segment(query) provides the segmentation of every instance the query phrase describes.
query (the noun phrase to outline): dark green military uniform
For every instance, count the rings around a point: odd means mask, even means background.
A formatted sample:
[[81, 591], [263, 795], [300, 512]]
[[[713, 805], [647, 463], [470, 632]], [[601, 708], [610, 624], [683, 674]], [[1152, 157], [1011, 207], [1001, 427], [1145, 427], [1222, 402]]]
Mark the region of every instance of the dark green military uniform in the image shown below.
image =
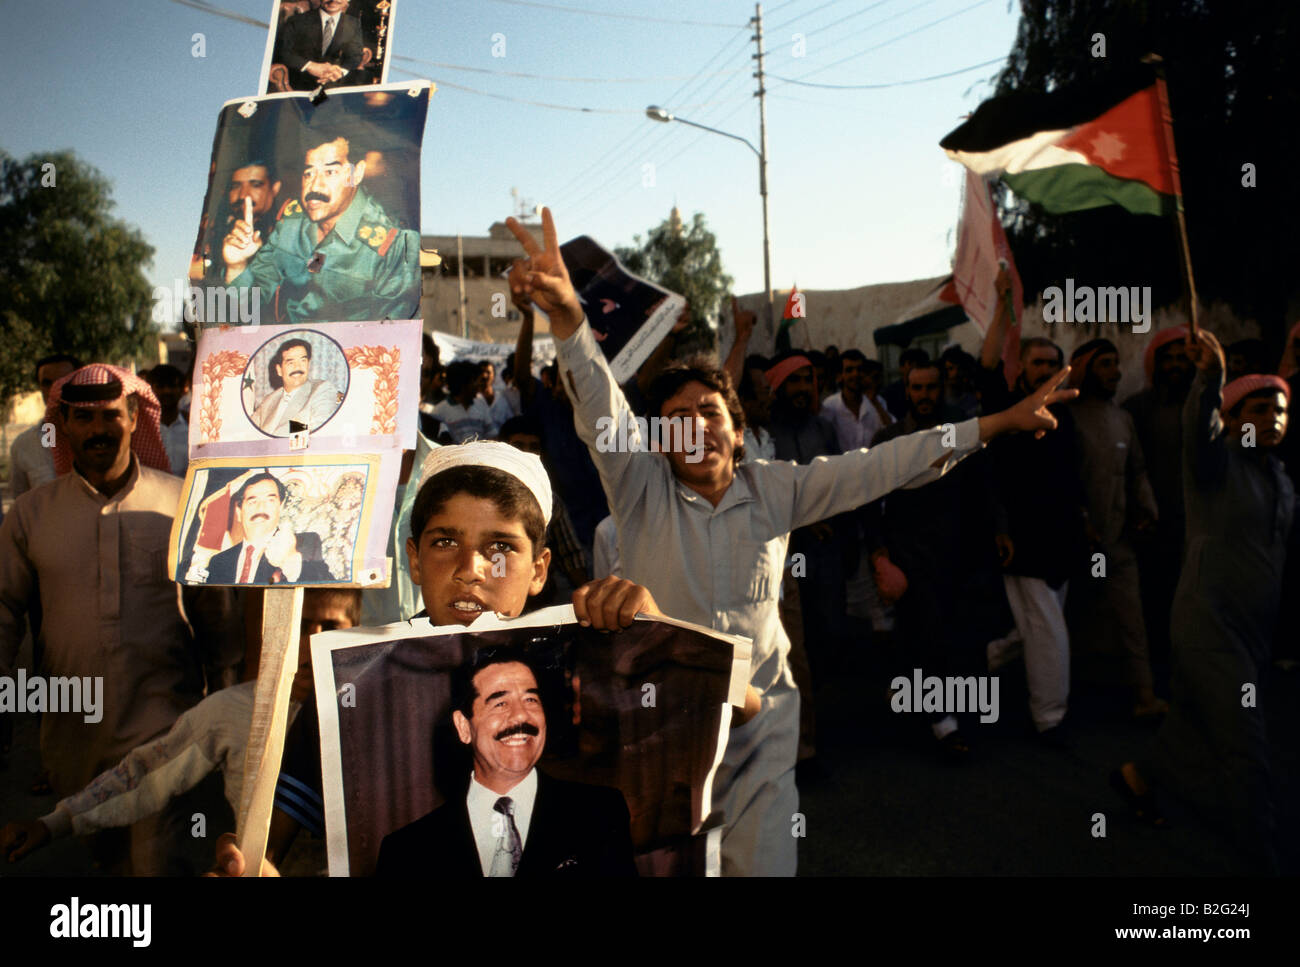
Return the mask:
[[[317, 228], [297, 201], [290, 203], [266, 241], [231, 285], [238, 287], [257, 286], [260, 290], [263, 320], [289, 323], [413, 318], [417, 313], [421, 291], [418, 231], [401, 228], [361, 186], [326, 238], [317, 244]], [[316, 258], [316, 272], [310, 269]]]

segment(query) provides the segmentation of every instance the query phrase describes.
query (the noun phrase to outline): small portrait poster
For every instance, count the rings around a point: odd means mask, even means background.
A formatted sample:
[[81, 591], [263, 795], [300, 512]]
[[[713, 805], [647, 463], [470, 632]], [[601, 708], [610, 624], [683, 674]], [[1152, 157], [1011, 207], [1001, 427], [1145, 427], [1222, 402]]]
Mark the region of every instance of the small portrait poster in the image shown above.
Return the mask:
[[322, 87], [328, 91], [344, 88], [380, 85], [387, 82], [396, 0], [274, 0], [259, 88], [265, 94], [299, 91], [312, 92]]
[[304, 585], [384, 586], [389, 578], [384, 542], [391, 523], [392, 499], [400, 466], [400, 450], [376, 454], [315, 455], [264, 459], [242, 458], [202, 459], [190, 462], [170, 538], [168, 564], [173, 579], [185, 585], [288, 587]]
[[314, 106], [308, 94], [285, 94], [226, 102], [219, 116], [205, 198], [184, 307], [185, 316], [206, 326], [316, 323], [417, 318], [421, 293], [419, 172], [421, 145], [431, 88], [427, 80], [338, 92]]
[[296, 326], [222, 327], [204, 331], [196, 358], [190, 428], [190, 459], [230, 456], [268, 456], [300, 451], [373, 452], [389, 449], [414, 448], [421, 348], [421, 320], [332, 324], [313, 327]]
[[[323, 794], [331, 875], [408, 875], [442, 879], [485, 874], [478, 854], [437, 842], [450, 828], [462, 845], [471, 834], [465, 800], [482, 744], [462, 736], [453, 704], [481, 687], [490, 689], [482, 707], [470, 703], [483, 729], [496, 730], [489, 704], [496, 692], [486, 667], [471, 677], [463, 669], [484, 664], [480, 649], [502, 649], [525, 658], [527, 683], [534, 683], [541, 711], [485, 737], [523, 746], [512, 750], [538, 773], [536, 795], [518, 873], [596, 875], [635, 869], [640, 875], [719, 875], [722, 815], [714, 808], [712, 788], [731, 726], [731, 705], [743, 705], [750, 661], [750, 641], [670, 619], [639, 616], [629, 629], [609, 635], [580, 626], [568, 606], [540, 610], [512, 620], [485, 613], [471, 626], [433, 626], [424, 618], [378, 628], [325, 633], [312, 638], [312, 658], [320, 727]], [[560, 800], [620, 801], [627, 806], [605, 811], [620, 818], [602, 826], [610, 848], [590, 849], [590, 828], [576, 831], [551, 809]], [[379, 855], [388, 836], [394, 836], [383, 864]], [[399, 867], [385, 866], [400, 847]]]
[[630, 379], [672, 327], [687, 304], [683, 297], [628, 272], [614, 255], [587, 236], [580, 236], [563, 244], [560, 251], [591, 328], [616, 380], [621, 384]]

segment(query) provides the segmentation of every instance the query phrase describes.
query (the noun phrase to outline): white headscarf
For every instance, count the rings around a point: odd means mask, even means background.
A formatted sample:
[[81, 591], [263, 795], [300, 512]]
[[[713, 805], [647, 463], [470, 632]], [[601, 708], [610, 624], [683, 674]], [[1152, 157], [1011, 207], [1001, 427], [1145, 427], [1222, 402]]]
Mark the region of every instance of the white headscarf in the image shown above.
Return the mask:
[[547, 473], [539, 457], [516, 448], [506, 443], [491, 441], [470, 441], [462, 444], [438, 447], [426, 458], [421, 471], [417, 493], [431, 477], [454, 467], [465, 466], [488, 467], [502, 471], [518, 479], [536, 497], [545, 523], [549, 526], [553, 507], [552, 489]]

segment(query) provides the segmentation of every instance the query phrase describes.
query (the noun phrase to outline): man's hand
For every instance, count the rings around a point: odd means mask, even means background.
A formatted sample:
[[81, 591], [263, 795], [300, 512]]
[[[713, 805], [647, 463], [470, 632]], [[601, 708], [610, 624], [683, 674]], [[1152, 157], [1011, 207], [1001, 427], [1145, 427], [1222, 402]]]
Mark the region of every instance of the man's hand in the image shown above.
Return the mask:
[[526, 260], [520, 259], [512, 263], [507, 277], [512, 303], [518, 310], [526, 316], [532, 316], [534, 312], [531, 296], [524, 294], [524, 287], [527, 274]]
[[756, 314], [741, 307], [734, 294], [731, 300], [731, 304], [737, 342], [748, 343], [754, 329], [756, 320]]
[[886, 604], [892, 604], [896, 602], [907, 592], [908, 584], [905, 574], [891, 561], [886, 553], [882, 551], [872, 556], [873, 575], [875, 579], [880, 598]]
[[[203, 876], [208, 877], [243, 877], [245, 870], [245, 861], [242, 853], [238, 848], [235, 834], [229, 832], [222, 835], [217, 842], [214, 868]], [[280, 877], [279, 872], [269, 860], [263, 860], [260, 877]]]
[[544, 246], [540, 248], [531, 236], [513, 216], [507, 219], [506, 224], [527, 253], [519, 273], [511, 272], [511, 291], [527, 297], [549, 316], [552, 335], [559, 340], [568, 339], [582, 322], [584, 313], [560, 253], [556, 230], [550, 210], [544, 207], [542, 211]]
[[237, 220], [223, 242], [222, 255], [227, 267], [226, 280], [228, 284], [243, 271], [247, 263], [261, 247], [262, 241], [260, 233], [254, 229], [253, 202], [250, 197], [245, 199], [243, 218]]
[[1014, 557], [1014, 544], [1010, 536], [1006, 534], [996, 534], [995, 539], [1000, 565], [1004, 568], [1010, 565]]
[[1224, 369], [1225, 361], [1224, 352], [1221, 345], [1212, 332], [1198, 327], [1195, 339], [1189, 334], [1186, 344], [1187, 354], [1197, 368], [1208, 376], [1215, 376]]
[[747, 685], [743, 707], [732, 706], [732, 716], [731, 727], [736, 728], [745, 724], [754, 718], [761, 710], [761, 699], [757, 692], [752, 685]]
[[49, 829], [40, 820], [16, 820], [5, 825], [0, 831], [0, 852], [10, 864], [49, 844], [51, 837]]
[[1057, 388], [1069, 377], [1070, 367], [1066, 366], [1054, 377], [1046, 381], [1040, 389], [1015, 405], [1005, 410], [979, 419], [980, 440], [985, 441], [1007, 432], [1020, 431], [1032, 431], [1036, 438], [1041, 438], [1047, 430], [1056, 428], [1057, 421], [1047, 408], [1051, 405], [1072, 399], [1080, 395], [1077, 389], [1061, 390]]
[[638, 613], [657, 615], [661, 613], [648, 589], [628, 580], [613, 575], [585, 584], [573, 592], [572, 602], [576, 616], [580, 624], [604, 631], [614, 631], [629, 627]]
[[264, 553], [265, 558], [270, 565], [283, 571], [288, 581], [292, 582], [297, 581], [301, 573], [303, 561], [302, 555], [297, 549], [296, 535], [291, 528], [281, 525], [268, 541]]
[[321, 62], [309, 62], [303, 66], [303, 71], [314, 77], [322, 83], [331, 83], [343, 77], [347, 72], [338, 65]]

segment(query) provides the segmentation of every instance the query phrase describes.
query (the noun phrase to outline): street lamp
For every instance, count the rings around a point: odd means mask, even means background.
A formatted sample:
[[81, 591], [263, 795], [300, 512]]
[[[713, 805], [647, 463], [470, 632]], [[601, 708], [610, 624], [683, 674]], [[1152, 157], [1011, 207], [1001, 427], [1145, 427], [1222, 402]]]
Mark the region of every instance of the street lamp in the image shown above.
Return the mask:
[[766, 298], [768, 305], [768, 324], [771, 332], [775, 333], [774, 302], [770, 270], [770, 248], [768, 218], [767, 163], [766, 154], [755, 146], [746, 138], [676, 116], [662, 107], [651, 105], [645, 111], [647, 117], [652, 120], [663, 123], [675, 121], [742, 142], [754, 152], [759, 162], [759, 180], [762, 205], [764, 277]]

